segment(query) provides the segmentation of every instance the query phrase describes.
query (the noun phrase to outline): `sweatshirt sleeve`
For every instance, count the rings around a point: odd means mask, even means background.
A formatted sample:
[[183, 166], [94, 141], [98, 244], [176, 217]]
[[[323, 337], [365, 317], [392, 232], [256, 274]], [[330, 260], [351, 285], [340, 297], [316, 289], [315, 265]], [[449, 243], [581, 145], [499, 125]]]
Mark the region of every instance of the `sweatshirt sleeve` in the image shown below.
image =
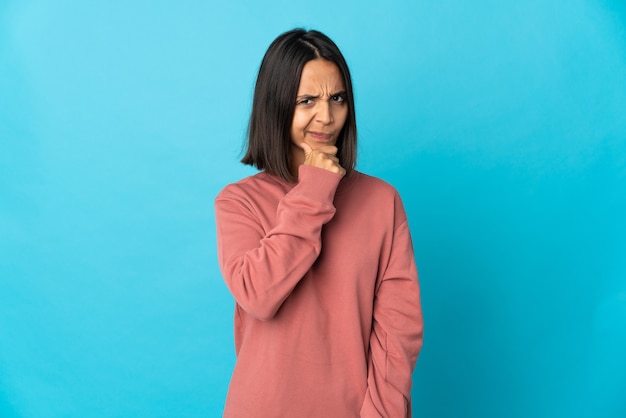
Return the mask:
[[249, 314], [261, 320], [269, 320], [274, 316], [297, 284], [305, 275], [321, 252], [321, 230], [323, 225], [331, 220], [335, 213], [333, 202], [335, 191], [342, 176], [319, 168], [301, 165], [299, 171], [299, 183], [281, 199], [276, 210], [276, 223], [268, 232], [264, 232], [257, 214], [240, 194], [222, 192], [215, 200], [219, 265], [227, 285], [239, 305]]
[[377, 286], [374, 303], [372, 332], [370, 339], [370, 348], [368, 360], [368, 388], [360, 413], [363, 418], [380, 418], [411, 417], [411, 401], [410, 396], [413, 370], [422, 345], [423, 331], [423, 323], [418, 280], [409, 228], [406, 219], [395, 229], [388, 264]]

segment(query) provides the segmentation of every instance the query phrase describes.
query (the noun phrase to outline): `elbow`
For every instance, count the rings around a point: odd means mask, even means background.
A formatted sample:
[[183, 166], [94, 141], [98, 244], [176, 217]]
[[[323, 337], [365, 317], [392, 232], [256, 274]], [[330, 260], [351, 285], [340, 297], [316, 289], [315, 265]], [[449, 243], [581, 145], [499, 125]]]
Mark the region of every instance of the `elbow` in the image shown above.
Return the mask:
[[264, 291], [260, 291], [257, 289], [242, 287], [231, 287], [231, 291], [238, 305], [252, 318], [262, 321], [268, 321], [273, 319], [276, 315], [283, 301], [272, 297], [272, 295]]
[[254, 301], [247, 301], [247, 303], [240, 303], [240, 305], [246, 313], [255, 319], [266, 322], [272, 320], [276, 315], [278, 311], [278, 307], [272, 306], [274, 305], [268, 303], [264, 303], [260, 301], [252, 302]]
[[261, 280], [252, 280], [252, 278], [260, 276], [254, 272], [250, 272], [240, 266], [235, 265], [229, 269], [225, 275], [228, 287], [238, 305], [252, 318], [262, 321], [268, 321], [274, 318], [286, 297], [283, 293]]
[[283, 301], [274, 300], [264, 292], [259, 293], [245, 289], [231, 288], [231, 291], [237, 304], [252, 318], [262, 321], [269, 321], [275, 317]]

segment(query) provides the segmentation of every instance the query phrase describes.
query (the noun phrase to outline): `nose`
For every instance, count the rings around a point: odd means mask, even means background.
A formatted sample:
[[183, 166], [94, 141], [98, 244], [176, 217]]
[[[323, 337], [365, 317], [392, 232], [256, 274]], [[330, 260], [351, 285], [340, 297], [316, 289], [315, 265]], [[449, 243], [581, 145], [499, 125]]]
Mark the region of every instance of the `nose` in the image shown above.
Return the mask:
[[332, 110], [331, 105], [329, 100], [319, 100], [319, 107], [316, 116], [317, 121], [326, 125], [332, 123], [334, 119], [333, 118]]

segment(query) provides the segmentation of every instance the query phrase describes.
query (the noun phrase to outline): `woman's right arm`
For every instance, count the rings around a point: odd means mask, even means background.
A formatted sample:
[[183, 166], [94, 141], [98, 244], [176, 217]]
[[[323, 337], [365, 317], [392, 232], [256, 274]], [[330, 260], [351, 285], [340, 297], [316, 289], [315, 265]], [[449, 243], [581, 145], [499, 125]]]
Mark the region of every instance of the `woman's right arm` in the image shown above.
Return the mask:
[[275, 224], [266, 234], [254, 213], [248, 209], [242, 197], [233, 192], [224, 191], [215, 200], [219, 264], [228, 287], [238, 304], [249, 314], [261, 320], [269, 320], [274, 316], [297, 284], [305, 275], [321, 252], [321, 231], [324, 224], [331, 220], [335, 212], [333, 201], [335, 190], [342, 176], [320, 168], [304, 165], [300, 166], [298, 184], [280, 200], [277, 208]]

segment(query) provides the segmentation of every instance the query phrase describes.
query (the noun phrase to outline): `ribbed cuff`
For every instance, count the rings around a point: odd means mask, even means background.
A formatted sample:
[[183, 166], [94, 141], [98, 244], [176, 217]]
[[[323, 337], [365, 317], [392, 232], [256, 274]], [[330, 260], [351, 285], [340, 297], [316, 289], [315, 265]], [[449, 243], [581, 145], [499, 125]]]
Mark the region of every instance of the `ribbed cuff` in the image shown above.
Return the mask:
[[342, 175], [320, 168], [303, 164], [299, 166], [298, 183], [291, 192], [297, 195], [306, 196], [314, 200], [331, 205], [332, 205], [337, 187], [342, 178]]

